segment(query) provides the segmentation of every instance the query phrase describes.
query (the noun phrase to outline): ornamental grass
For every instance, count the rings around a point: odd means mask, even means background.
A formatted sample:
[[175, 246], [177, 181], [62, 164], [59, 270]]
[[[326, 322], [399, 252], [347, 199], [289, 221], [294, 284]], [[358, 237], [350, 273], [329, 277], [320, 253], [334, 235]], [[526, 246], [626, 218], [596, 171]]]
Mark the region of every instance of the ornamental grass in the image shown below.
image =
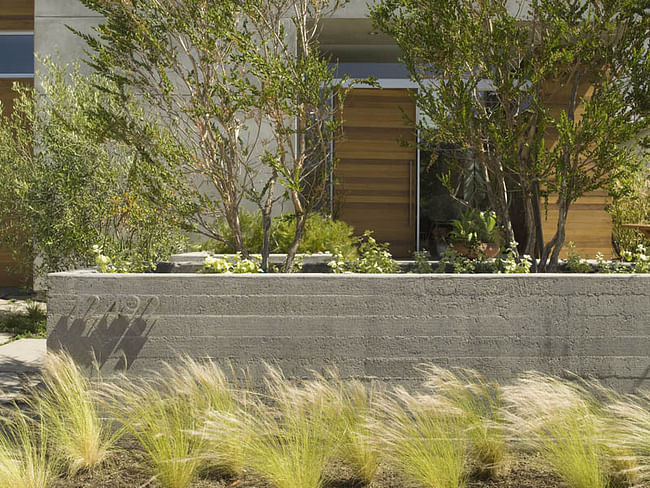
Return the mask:
[[468, 472], [468, 442], [462, 412], [444, 399], [434, 395], [413, 395], [399, 387], [393, 394], [384, 396], [377, 401], [377, 410], [373, 436], [381, 447], [383, 456], [389, 464], [400, 473], [421, 485], [430, 488], [458, 488], [465, 485]]
[[114, 450], [117, 441], [121, 435], [121, 430], [115, 428], [112, 422], [100, 415], [100, 407], [91, 382], [67, 353], [49, 354], [43, 369], [43, 386], [33, 390], [28, 403], [36, 413], [42, 417], [42, 422], [48, 433], [52, 448], [57, 457], [61, 458], [69, 474], [73, 475], [80, 470], [94, 470], [107, 460]]
[[60, 462], [54, 457], [48, 456], [47, 449], [49, 444], [48, 431], [42, 418], [35, 420], [16, 410], [8, 411], [3, 419], [0, 434], [0, 486], [10, 488], [48, 488], [60, 472]]
[[598, 414], [599, 406], [594, 398], [580, 385], [556, 378], [536, 373], [526, 373], [512, 386], [504, 387], [504, 396], [509, 407], [507, 415], [512, 431], [524, 446], [539, 454], [546, 467], [555, 473], [571, 488], [608, 488], [610, 480], [607, 465], [607, 452], [604, 436], [605, 428], [604, 419]]
[[507, 465], [507, 453], [503, 414], [502, 395], [501, 387], [495, 382], [490, 382], [476, 371], [464, 369], [448, 370], [431, 364], [419, 367], [425, 378], [423, 386], [434, 395], [438, 395], [460, 411], [465, 425], [465, 432], [469, 446], [473, 472], [480, 477], [495, 477], [504, 472]]
[[230, 444], [223, 442], [223, 438], [206, 437], [203, 433], [209, 412], [232, 411], [236, 402], [235, 393], [228, 384], [222, 371], [212, 363], [201, 364], [189, 359], [182, 359], [179, 365], [165, 367], [166, 373], [147, 380], [133, 381], [122, 378], [122, 382], [105, 387], [105, 396], [114, 415], [137, 440], [147, 454], [157, 479], [163, 488], [186, 488], [195, 480], [203, 469], [221, 463], [230, 469], [241, 469], [241, 456], [228, 451]]

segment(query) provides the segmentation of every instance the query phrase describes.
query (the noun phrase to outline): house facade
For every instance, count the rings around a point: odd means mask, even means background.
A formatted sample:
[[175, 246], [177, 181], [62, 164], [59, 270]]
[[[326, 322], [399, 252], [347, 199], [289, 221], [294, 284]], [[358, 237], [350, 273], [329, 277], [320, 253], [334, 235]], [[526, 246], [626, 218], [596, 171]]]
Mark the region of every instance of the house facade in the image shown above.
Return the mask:
[[[323, 22], [320, 38], [321, 49], [336, 62], [339, 74], [355, 77], [374, 76], [383, 88], [359, 88], [352, 91], [343, 110], [344, 135], [332, 148], [339, 163], [334, 173], [331, 191], [331, 209], [334, 215], [349, 223], [360, 233], [367, 229], [373, 230], [378, 240], [389, 242], [394, 256], [409, 257], [416, 250], [429, 249], [434, 255], [442, 243], [445, 227], [460, 211], [431, 171], [431, 154], [416, 148], [417, 135], [407, 119], [416, 120], [418, 114], [411, 95], [416, 88], [399, 62], [400, 51], [391, 38], [375, 30], [368, 19], [366, 0], [353, 0], [332, 17]], [[66, 27], [89, 32], [102, 18], [86, 8], [77, 0], [34, 0], [33, 24], [28, 23], [30, 0], [8, 0], [0, 6], [0, 29], [13, 10], [24, 24], [11, 24], [16, 31], [23, 29], [25, 33], [34, 32], [34, 50], [39, 57], [52, 56], [63, 62], [77, 61], [84, 58], [84, 43]], [[593, 256], [599, 251], [608, 256], [611, 252], [611, 219], [605, 210], [607, 194], [595, 193], [586, 196], [573, 206], [569, 215], [566, 240], [575, 242], [577, 251], [584, 256]], [[544, 215], [546, 236], [553, 231], [557, 212], [551, 199]], [[562, 100], [558, 99], [553, 107], [561, 110]], [[515, 194], [513, 212], [518, 213]], [[0, 88], [9, 81], [0, 80]]]
[[[0, 100], [5, 114], [10, 112], [15, 94], [11, 87], [16, 83], [32, 86], [34, 77], [33, 53], [34, 49], [34, 0], [3, 0], [0, 4]], [[16, 287], [27, 285], [31, 279], [28, 272], [9, 271], [15, 264], [12, 250], [0, 248], [0, 287]]]

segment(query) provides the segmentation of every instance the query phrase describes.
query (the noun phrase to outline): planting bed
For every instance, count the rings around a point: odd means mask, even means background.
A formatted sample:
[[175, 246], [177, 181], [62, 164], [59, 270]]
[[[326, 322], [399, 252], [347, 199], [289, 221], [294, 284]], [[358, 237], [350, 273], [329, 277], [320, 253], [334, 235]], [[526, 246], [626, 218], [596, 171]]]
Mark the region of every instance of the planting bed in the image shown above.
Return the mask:
[[[157, 488], [158, 484], [153, 480], [153, 472], [147, 467], [145, 455], [134, 445], [123, 445], [126, 449], [94, 474], [84, 473], [68, 479], [58, 479], [51, 488], [133, 488], [147, 486]], [[509, 472], [496, 479], [490, 480], [469, 480], [466, 488], [563, 488], [567, 487], [557, 477], [540, 467], [534, 456], [524, 456], [512, 462]], [[353, 478], [349, 470], [344, 465], [333, 465], [327, 474], [329, 479], [323, 488], [414, 488], [419, 485], [404, 479], [387, 469], [381, 469], [376, 479], [368, 485]], [[271, 484], [255, 475], [245, 475], [240, 478], [216, 474], [205, 473], [197, 480], [191, 484], [191, 488], [273, 488]]]

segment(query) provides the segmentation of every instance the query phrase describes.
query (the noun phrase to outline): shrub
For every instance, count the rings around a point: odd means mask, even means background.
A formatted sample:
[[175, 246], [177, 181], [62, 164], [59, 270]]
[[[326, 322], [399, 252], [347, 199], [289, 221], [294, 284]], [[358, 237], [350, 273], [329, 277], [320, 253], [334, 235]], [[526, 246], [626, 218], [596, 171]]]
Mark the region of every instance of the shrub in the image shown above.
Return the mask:
[[[356, 258], [356, 239], [353, 235], [353, 228], [343, 221], [335, 220], [319, 214], [313, 214], [307, 219], [304, 237], [298, 249], [298, 253], [308, 253], [331, 252], [337, 249], [348, 259]], [[295, 217], [288, 215], [273, 218], [271, 233], [271, 253], [287, 253], [295, 233]], [[246, 248], [253, 253], [260, 253], [262, 249], [263, 238], [262, 219], [260, 215], [242, 210], [240, 215], [242, 233]], [[196, 249], [212, 251], [217, 254], [227, 254], [235, 252], [233, 247], [226, 242], [211, 241], [194, 247]], [[233, 242], [232, 234], [226, 222], [222, 221], [218, 225], [218, 232], [225, 237], [226, 241]]]
[[108, 255], [132, 261], [132, 254], [150, 260], [166, 257], [184, 241], [179, 224], [180, 210], [173, 211], [163, 189], [156, 197], [159, 202], [153, 203], [153, 193], [143, 191], [142, 179], [146, 178], [163, 187], [164, 174], [151, 172], [146, 175], [139, 174], [139, 161], [130, 147], [108, 139], [97, 113], [103, 110], [138, 113], [140, 108], [135, 105], [124, 107], [112, 93], [119, 91], [115, 85], [96, 75], [82, 74], [77, 66], [57, 66], [49, 60], [44, 60], [45, 70], [38, 75], [41, 92], [37, 97], [34, 90], [20, 87], [11, 115], [0, 116], [0, 240], [26, 257], [26, 266], [39, 257], [39, 272], [58, 271], [90, 264], [94, 260], [92, 245], [100, 245]]
[[514, 385], [503, 388], [509, 407], [508, 415], [513, 431], [524, 445], [539, 453], [543, 462], [571, 488], [607, 488], [609, 481], [606, 459], [606, 450], [603, 440], [603, 423], [593, 398], [578, 386], [555, 378], [529, 372]]
[[433, 267], [429, 261], [430, 257], [429, 253], [425, 250], [422, 252], [414, 252], [415, 269], [415, 273], [420, 274], [424, 274], [433, 273]]
[[[263, 233], [262, 218], [259, 213], [253, 213], [240, 208], [239, 216], [241, 232], [244, 245], [250, 252], [261, 252], [263, 243]], [[217, 254], [227, 254], [237, 252], [233, 245], [235, 241], [233, 233], [225, 219], [219, 219], [216, 225], [215, 233], [222, 237], [223, 241], [212, 240], [192, 246], [198, 250], [204, 250], [213, 252]]]
[[243, 259], [241, 255], [238, 253], [227, 259], [210, 256], [206, 257], [204, 266], [201, 270], [202, 273], [217, 273], [215, 274], [232, 273], [238, 274], [247, 273], [261, 273], [262, 271], [259, 260], [255, 256], [251, 256], [251, 259]]
[[[332, 252], [337, 249], [346, 259], [352, 259], [357, 256], [356, 245], [357, 240], [353, 235], [353, 228], [343, 221], [331, 219], [320, 214], [314, 214], [308, 218], [306, 225], [306, 233], [298, 249], [300, 253]], [[290, 245], [295, 231], [295, 219], [285, 217], [276, 219], [276, 226], [274, 236], [276, 244], [275, 252], [286, 252]]]
[[48, 436], [52, 443], [52, 447], [66, 464], [69, 473], [73, 474], [80, 470], [94, 469], [102, 464], [110, 455], [121, 432], [100, 417], [99, 408], [91, 389], [91, 383], [68, 354], [49, 354], [43, 370], [43, 388], [34, 390], [30, 402], [41, 416], [48, 432]]
[[466, 429], [470, 450], [476, 473], [480, 475], [495, 476], [504, 471], [506, 459], [506, 443], [503, 426], [502, 403], [502, 395], [501, 388], [497, 383], [489, 382], [477, 372], [470, 370], [458, 370], [454, 372], [431, 364], [422, 366], [422, 371], [425, 375], [424, 386], [430, 390], [431, 394], [440, 396], [461, 412]]
[[575, 245], [573, 242], [569, 242], [566, 246], [568, 250], [568, 256], [565, 263], [568, 271], [572, 273], [588, 273], [593, 270], [592, 266], [587, 261], [582, 259], [575, 249]]
[[379, 416], [373, 428], [373, 434], [382, 447], [382, 452], [388, 462], [409, 478], [421, 485], [431, 488], [456, 488], [464, 486], [466, 480], [467, 460], [467, 441], [461, 412], [438, 397], [427, 395], [414, 396], [399, 388], [392, 397], [385, 396], [378, 402]]
[[632, 177], [626, 184], [629, 190], [620, 195], [615, 196], [612, 203], [607, 208], [612, 218], [613, 228], [613, 239], [620, 252], [635, 252], [640, 243], [650, 249], [650, 239], [646, 237], [639, 231], [622, 227], [625, 224], [650, 223], [650, 167], [646, 167]]
[[352, 261], [346, 261], [345, 256], [337, 250], [334, 254], [334, 259], [328, 264], [334, 273], [344, 273], [348, 272], [376, 274], [391, 273], [398, 273], [400, 270], [398, 263], [393, 259], [391, 253], [389, 252], [387, 243], [379, 244], [372, 236], [372, 231], [366, 231], [360, 239], [359, 250], [359, 257]]
[[10, 314], [0, 318], [0, 331], [12, 333], [19, 338], [28, 337], [44, 337], [46, 332], [46, 325], [47, 317], [41, 306], [37, 303], [28, 301], [26, 309], [24, 313], [20, 312]]
[[497, 215], [492, 211], [481, 211], [473, 209], [468, 209], [457, 219], [452, 220], [452, 229], [448, 236], [449, 241], [453, 244], [459, 244], [466, 247], [469, 250], [475, 250], [482, 243], [498, 243], [500, 246], [503, 240], [497, 221]]
[[508, 249], [504, 258], [499, 260], [499, 267], [502, 272], [508, 274], [529, 274], [532, 264], [532, 259], [529, 255], [518, 256], [516, 250], [517, 243], [513, 242]]

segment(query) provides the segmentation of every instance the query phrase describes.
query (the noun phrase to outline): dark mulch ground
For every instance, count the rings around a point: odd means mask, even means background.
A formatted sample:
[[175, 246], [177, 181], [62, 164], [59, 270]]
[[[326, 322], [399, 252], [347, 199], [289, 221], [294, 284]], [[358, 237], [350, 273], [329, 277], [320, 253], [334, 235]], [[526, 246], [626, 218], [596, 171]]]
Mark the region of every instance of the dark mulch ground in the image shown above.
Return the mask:
[[[138, 449], [131, 446], [128, 450], [121, 451], [116, 455], [101, 469], [93, 473], [81, 473], [70, 479], [61, 479], [54, 483], [53, 488], [160, 488], [147, 464], [145, 455]], [[539, 468], [539, 464], [533, 457], [523, 457], [512, 461], [506, 473], [494, 480], [470, 480], [466, 488], [559, 488], [563, 486], [559, 479]], [[335, 466], [328, 475], [327, 488], [417, 488], [417, 485], [405, 480], [390, 470], [381, 470], [376, 479], [369, 485], [359, 482], [353, 478], [349, 470], [342, 466]], [[269, 484], [253, 475], [244, 475], [241, 479], [224, 477], [216, 474], [207, 474], [192, 484], [192, 488], [271, 488]]]

